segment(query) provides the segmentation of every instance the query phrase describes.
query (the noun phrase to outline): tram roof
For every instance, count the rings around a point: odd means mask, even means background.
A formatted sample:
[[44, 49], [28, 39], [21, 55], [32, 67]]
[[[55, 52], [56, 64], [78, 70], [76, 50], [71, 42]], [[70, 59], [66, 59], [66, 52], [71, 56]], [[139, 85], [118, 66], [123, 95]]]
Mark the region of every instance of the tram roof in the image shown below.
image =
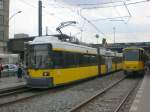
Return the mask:
[[123, 51], [126, 50], [143, 50], [144, 52], [144, 49], [139, 47], [126, 47], [128, 48], [124, 48]]
[[[67, 42], [59, 40], [57, 37], [53, 36], [40, 36], [42, 37], [37, 37], [32, 41], [28, 43], [32, 45], [41, 44], [51, 44], [53, 49], [53, 50], [60, 51], [66, 51], [75, 52], [86, 53], [93, 54], [97, 54], [97, 48], [94, 48], [82, 45], [70, 43], [71, 42]], [[115, 53], [109, 50], [107, 51], [106, 49], [102, 48], [100, 48], [100, 51], [99, 51], [101, 55], [114, 56], [115, 56]], [[117, 54], [116, 56], [118, 56]]]

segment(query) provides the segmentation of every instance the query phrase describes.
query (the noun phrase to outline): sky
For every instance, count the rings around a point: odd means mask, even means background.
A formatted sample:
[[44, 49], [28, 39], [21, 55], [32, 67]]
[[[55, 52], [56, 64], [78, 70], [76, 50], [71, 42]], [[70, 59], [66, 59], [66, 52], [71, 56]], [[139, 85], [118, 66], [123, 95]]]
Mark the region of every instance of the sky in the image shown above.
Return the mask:
[[[91, 43], [97, 43], [97, 39], [94, 37], [97, 33], [99, 36], [98, 42], [101, 44], [102, 38], [106, 38], [108, 43], [114, 43], [114, 34], [116, 43], [125, 42], [150, 42], [150, 2], [146, 2], [146, 0], [127, 0], [129, 1], [123, 0], [42, 0], [43, 4], [43, 35], [47, 34], [46, 33], [46, 25], [48, 28], [48, 34], [54, 34], [59, 33], [55, 30], [60, 24], [61, 22], [70, 21], [76, 21], [77, 24], [69, 26], [63, 29], [62, 32], [70, 35], [75, 36], [80, 40], [84, 42]], [[22, 11], [22, 12], [13, 17], [9, 22], [10, 30], [10, 38], [13, 38], [13, 35], [19, 33], [25, 33], [31, 35], [29, 36], [34, 36], [38, 35], [38, 0], [10, 0], [10, 17], [18, 11]]]

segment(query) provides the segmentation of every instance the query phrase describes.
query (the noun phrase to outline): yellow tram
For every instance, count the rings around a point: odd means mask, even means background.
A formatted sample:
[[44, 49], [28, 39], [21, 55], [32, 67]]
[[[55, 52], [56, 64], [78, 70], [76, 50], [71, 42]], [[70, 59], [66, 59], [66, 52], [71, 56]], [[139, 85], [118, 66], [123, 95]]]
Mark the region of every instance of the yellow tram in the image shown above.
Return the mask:
[[27, 52], [26, 51], [27, 68], [28, 66], [27, 72], [27, 76], [26, 80], [29, 87], [38, 88], [47, 88], [65, 84], [74, 82], [92, 77], [100, 76], [110, 72], [118, 71], [118, 70], [122, 69], [122, 54], [120, 53], [114, 53], [114, 52], [99, 48], [99, 49], [71, 43], [60, 40], [57, 38], [53, 36], [47, 36], [43, 37], [37, 37], [32, 41], [28, 43]]
[[144, 71], [145, 59], [145, 53], [143, 48], [129, 47], [124, 49], [123, 50], [123, 66], [124, 74], [127, 75], [138, 75], [136, 74], [140, 75], [144, 75]]

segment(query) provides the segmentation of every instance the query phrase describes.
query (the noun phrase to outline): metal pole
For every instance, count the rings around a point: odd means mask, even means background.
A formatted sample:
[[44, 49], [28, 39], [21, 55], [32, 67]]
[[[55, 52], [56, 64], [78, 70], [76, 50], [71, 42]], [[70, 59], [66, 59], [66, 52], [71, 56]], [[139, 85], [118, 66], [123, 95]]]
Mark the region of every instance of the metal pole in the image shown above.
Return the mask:
[[46, 37], [48, 34], [48, 26], [46, 26]]
[[99, 35], [97, 33], [95, 36], [97, 39], [97, 45], [98, 43]]
[[39, 0], [38, 5], [39, 5], [38, 12], [38, 26], [39, 24], [38, 28], [38, 32], [39, 36], [42, 36], [42, 2], [43, 1]]
[[83, 30], [81, 28], [81, 36], [80, 40], [82, 43], [82, 36]]

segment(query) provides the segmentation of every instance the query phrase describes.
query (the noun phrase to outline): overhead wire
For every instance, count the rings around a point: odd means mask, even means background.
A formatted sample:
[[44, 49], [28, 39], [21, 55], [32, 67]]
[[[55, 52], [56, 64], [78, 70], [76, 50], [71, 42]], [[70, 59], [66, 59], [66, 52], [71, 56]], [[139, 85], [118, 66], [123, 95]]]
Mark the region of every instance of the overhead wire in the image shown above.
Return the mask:
[[122, 2], [122, 0], [114, 2], [113, 1], [107, 2], [98, 3], [94, 4], [75, 4], [78, 6], [88, 6], [97, 5], [95, 6], [100, 5], [104, 4], [103, 5], [105, 4], [109, 4]]
[[126, 3], [124, 1], [124, 5], [126, 9], [127, 10], [130, 17], [132, 17], [132, 16], [128, 8]]
[[[126, 9], [129, 15], [124, 17], [126, 18], [127, 16], [128, 20], [126, 23], [127, 23], [132, 16], [130, 11], [127, 6], [132, 5], [140, 4], [149, 2], [150, 0], [145, 0], [143, 1], [139, 1], [130, 3], [126, 3], [124, 2], [121, 4], [109, 6], [105, 6], [107, 7], [103, 6], [92, 7], [86, 8], [88, 7], [83, 8], [83, 10], [87, 9], [91, 9], [104, 8], [114, 7], [125, 6]], [[123, 17], [119, 17], [117, 18], [121, 18]], [[111, 19], [113, 18], [109, 18], [107, 19]], [[97, 5], [99, 4], [94, 4]], [[89, 5], [89, 4], [88, 3], [88, 5]], [[103, 20], [104, 20], [104, 19], [103, 18]], [[89, 22], [88, 21], [88, 23], [89, 23]]]
[[[49, 14], [47, 15], [52, 16], [62, 21], [62, 18], [59, 17], [51, 13], [45, 9], [47, 7], [42, 6], [44, 10], [43, 10], [45, 14]], [[38, 8], [38, 6], [36, 6], [30, 3], [25, 1], [26, 0], [17, 0], [33, 8]]]
[[[72, 12], [77, 14], [79, 17], [85, 21], [87, 21], [87, 23], [89, 23], [96, 31], [100, 33], [106, 37], [107, 37], [105, 33], [100, 30], [95, 24], [82, 15], [74, 11], [68, 7], [65, 7], [68, 9]], [[55, 0], [55, 2], [56, 2], [56, 1]], [[82, 9], [81, 8], [81, 10], [82, 10]]]
[[79, 16], [86, 21], [99, 33], [103, 35], [107, 38], [109, 37], [95, 25], [92, 21], [81, 15]]
[[106, 34], [99, 29], [95, 24], [86, 18], [84, 16], [80, 15], [82, 19], [84, 19], [86, 21], [93, 27], [97, 30], [97, 32], [101, 33], [103, 35], [108, 38], [108, 36], [106, 36]]
[[[105, 36], [106, 36], [105, 33], [104, 33], [95, 26], [97, 25], [94, 25], [91, 21], [84, 17], [80, 15], [79, 15], [82, 19], [86, 21], [90, 24], [92, 25], [90, 26], [92, 26], [99, 32]], [[35, 8], [39, 8], [37, 6], [33, 5], [32, 4], [27, 2], [24, 0], [18, 0], [21, 2], [29, 6]], [[45, 10], [46, 13], [52, 16], [56, 17], [56, 16], [53, 15], [46, 11]], [[65, 7], [68, 9], [72, 12], [74, 13], [74, 11], [68, 7]], [[61, 18], [57, 17], [58, 19], [61, 20], [63, 20]], [[43, 8], [45, 8], [44, 6]]]
[[[55, 7], [54, 5], [51, 7], [55, 8], [59, 8], [60, 9], [61, 8], [66, 9], [74, 13], [75, 15], [74, 10], [75, 9], [72, 9], [69, 7], [65, 5], [61, 5], [59, 2], [58, 4], [55, 0]], [[79, 30], [80, 30], [77, 26], [76, 28]], [[76, 17], [74, 17], [75, 19], [76, 22]], [[52, 5], [50, 3], [47, 4]]]
[[[93, 9], [104, 8], [115, 7], [124, 6], [124, 2], [123, 4], [114, 5], [110, 6], [100, 6], [88, 7], [82, 9], [84, 10]], [[150, 2], [150, 0], [146, 0], [142, 1], [134, 2], [130, 3], [126, 3], [126, 6], [130, 5], [134, 5], [143, 3]]]
[[21, 2], [33, 8], [37, 8], [37, 6], [35, 6], [23, 0], [18, 0]]
[[[100, 18], [95, 20], [91, 20], [94, 21], [107, 20], [109, 20], [114, 21], [112, 20], [116, 21], [114, 20], [120, 18], [122, 20], [115, 20], [118, 21], [123, 21], [126, 25], [127, 23], [130, 19], [132, 16], [125, 2], [122, 1], [123, 5], [121, 6], [124, 6], [128, 13], [128, 16], [121, 16], [121, 14], [117, 11], [116, 7], [118, 6], [115, 6], [111, 7], [115, 9], [117, 13], [120, 17], [104, 18]], [[129, 19], [125, 22], [124, 18], [128, 18]], [[112, 2], [110, 3], [114, 3], [116, 2]], [[121, 1], [120, 0], [120, 2], [121, 2]], [[84, 9], [83, 8], [83, 10], [84, 10]]]
[[[124, 22], [126, 24], [125, 20], [124, 19], [128, 17], [129, 18], [131, 16], [126, 16], [125, 18], [122, 16], [121, 15], [119, 11], [118, 11], [116, 7], [114, 7], [115, 10], [117, 14], [120, 18], [120, 20]], [[114, 18], [110, 20], [116, 20]]]
[[117, 17], [105, 18], [93, 19], [90, 21], [96, 21], [94, 22], [98, 21], [109, 20], [118, 19], [125, 18], [129, 18], [129, 16], [120, 16], [122, 17]]

